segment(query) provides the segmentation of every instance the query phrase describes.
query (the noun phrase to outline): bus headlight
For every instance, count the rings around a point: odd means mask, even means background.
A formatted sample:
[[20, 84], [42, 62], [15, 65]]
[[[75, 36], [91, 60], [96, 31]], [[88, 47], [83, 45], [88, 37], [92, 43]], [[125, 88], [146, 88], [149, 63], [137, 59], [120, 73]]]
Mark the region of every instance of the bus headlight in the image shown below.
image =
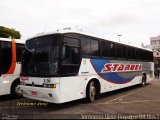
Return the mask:
[[43, 86], [46, 88], [56, 88], [56, 84], [44, 84]]

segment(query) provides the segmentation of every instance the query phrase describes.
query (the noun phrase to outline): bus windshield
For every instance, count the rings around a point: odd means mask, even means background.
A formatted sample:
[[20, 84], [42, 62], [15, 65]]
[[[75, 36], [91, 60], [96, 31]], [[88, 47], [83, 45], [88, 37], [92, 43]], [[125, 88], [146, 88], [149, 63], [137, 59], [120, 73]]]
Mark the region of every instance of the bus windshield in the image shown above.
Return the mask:
[[26, 49], [24, 53], [22, 58], [23, 62], [22, 67], [22, 75], [31, 76], [29, 75], [36, 76], [50, 76], [57, 75], [58, 68], [58, 64], [59, 46], [59, 39], [58, 35], [46, 35], [48, 36], [43, 36], [31, 39], [27, 41], [26, 42]]

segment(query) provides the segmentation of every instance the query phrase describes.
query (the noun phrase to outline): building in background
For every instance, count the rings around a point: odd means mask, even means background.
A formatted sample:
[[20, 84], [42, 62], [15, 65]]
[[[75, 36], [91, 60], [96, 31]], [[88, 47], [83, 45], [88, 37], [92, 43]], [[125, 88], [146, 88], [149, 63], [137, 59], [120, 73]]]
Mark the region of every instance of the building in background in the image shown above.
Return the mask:
[[153, 50], [154, 64], [155, 62], [155, 68], [160, 67], [160, 35], [159, 35], [155, 37], [151, 37], [150, 40], [150, 45], [147, 45], [146, 47]]

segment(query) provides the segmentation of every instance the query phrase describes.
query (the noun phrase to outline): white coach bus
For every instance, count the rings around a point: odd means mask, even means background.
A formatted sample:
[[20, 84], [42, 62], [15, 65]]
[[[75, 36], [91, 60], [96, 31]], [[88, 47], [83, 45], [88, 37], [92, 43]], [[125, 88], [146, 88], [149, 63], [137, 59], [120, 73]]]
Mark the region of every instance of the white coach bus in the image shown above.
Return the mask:
[[86, 98], [90, 102], [94, 101], [98, 97], [100, 93], [111, 91], [138, 84], [145, 86], [147, 82], [153, 78], [153, 72], [154, 68], [153, 59], [153, 55], [152, 51], [144, 49], [118, 43], [111, 41], [98, 38], [80, 33], [76, 32], [64, 32], [60, 31], [62, 32], [50, 33], [41, 35], [28, 39], [25, 44], [25, 51], [22, 58], [21, 85], [23, 92], [23, 96], [33, 99], [54, 103], [62, 103], [79, 99]]
[[20, 76], [21, 61], [22, 53], [24, 49], [24, 42], [21, 40], [16, 39], [0, 38], [0, 95], [5, 95], [10, 94], [14, 97], [18, 96], [16, 95], [21, 95], [20, 90]]

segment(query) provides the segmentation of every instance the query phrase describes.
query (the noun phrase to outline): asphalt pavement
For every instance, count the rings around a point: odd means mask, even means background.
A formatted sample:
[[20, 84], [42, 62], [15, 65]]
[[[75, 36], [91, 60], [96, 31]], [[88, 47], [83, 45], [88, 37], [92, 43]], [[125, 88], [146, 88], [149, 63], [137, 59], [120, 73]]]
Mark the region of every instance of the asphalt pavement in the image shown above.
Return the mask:
[[0, 119], [160, 119], [160, 79], [155, 79], [150, 82], [144, 87], [141, 87], [138, 85], [106, 93], [101, 95], [99, 99], [94, 102], [90, 103], [88, 103], [83, 99], [70, 102], [62, 104], [53, 104], [34, 100], [26, 98], [12, 98], [8, 95], [0, 97], [0, 115], [1, 113]]

